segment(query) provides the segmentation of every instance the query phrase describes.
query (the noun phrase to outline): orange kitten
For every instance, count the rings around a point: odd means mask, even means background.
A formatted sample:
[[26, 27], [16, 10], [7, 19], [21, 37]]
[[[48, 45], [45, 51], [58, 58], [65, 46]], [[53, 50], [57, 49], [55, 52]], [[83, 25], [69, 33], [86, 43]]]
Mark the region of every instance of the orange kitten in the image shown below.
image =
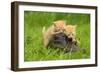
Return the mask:
[[53, 22], [55, 27], [55, 31], [59, 30], [57, 31], [63, 31], [64, 30], [66, 26], [66, 22], [63, 20], [60, 20]]
[[66, 25], [66, 28], [64, 33], [69, 37], [67, 38], [72, 38], [72, 41], [76, 41], [76, 25]]
[[66, 26], [66, 22], [64, 20], [60, 20], [53, 22], [53, 24], [46, 30], [44, 26], [42, 31], [43, 33], [43, 38], [44, 46], [47, 47], [47, 46], [49, 43], [49, 42], [53, 35], [58, 33], [63, 32], [63, 31]]

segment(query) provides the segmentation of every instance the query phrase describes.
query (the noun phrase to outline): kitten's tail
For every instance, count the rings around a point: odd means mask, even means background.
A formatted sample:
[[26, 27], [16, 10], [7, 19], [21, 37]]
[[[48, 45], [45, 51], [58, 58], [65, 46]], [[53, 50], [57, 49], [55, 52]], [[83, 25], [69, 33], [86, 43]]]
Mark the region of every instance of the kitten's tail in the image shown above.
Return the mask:
[[44, 26], [42, 30], [43, 35], [44, 34], [46, 29], [45, 26]]

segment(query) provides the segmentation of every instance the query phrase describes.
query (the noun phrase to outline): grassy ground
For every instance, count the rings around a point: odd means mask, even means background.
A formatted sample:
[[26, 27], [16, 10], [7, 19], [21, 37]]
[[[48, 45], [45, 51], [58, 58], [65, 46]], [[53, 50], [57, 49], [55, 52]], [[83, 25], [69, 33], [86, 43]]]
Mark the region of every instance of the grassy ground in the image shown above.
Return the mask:
[[[24, 15], [24, 19], [25, 23], [24, 26], [25, 24], [24, 29], [25, 27], [24, 31], [25, 29], [24, 36], [24, 45], [25, 43], [24, 49], [25, 47], [24, 53], [25, 51], [24, 56], [24, 60], [27, 61], [33, 61], [54, 60], [60, 60], [77, 59], [83, 59], [90, 58], [90, 15], [88, 14], [81, 14], [65, 13], [54, 13], [38, 12], [31, 12], [31, 11], [29, 12], [25, 11]], [[74, 52], [70, 54], [69, 53], [65, 53], [62, 51], [60, 51], [56, 49], [51, 49], [43, 48], [42, 35], [42, 30], [43, 26], [49, 27], [52, 23], [54, 21], [58, 20], [62, 20], [62, 19], [67, 21], [68, 23], [73, 25], [76, 24], [77, 26], [77, 37], [79, 38], [80, 44], [80, 48], [83, 49], [81, 48], [85, 49], [85, 52], [82, 51], [84, 50], [82, 50], [78, 52]]]

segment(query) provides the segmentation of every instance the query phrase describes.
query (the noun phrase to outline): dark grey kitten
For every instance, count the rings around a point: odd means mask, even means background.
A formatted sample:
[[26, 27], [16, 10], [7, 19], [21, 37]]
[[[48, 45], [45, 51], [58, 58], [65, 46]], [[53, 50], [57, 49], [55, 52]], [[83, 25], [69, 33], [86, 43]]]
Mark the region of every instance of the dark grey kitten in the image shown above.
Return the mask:
[[57, 33], [59, 34], [54, 34], [51, 40], [50, 41], [48, 46], [51, 48], [56, 48], [57, 50], [57, 48], [65, 51], [66, 52], [71, 52], [69, 51], [74, 52], [79, 50], [78, 44], [77, 46], [77, 42], [72, 42], [72, 39], [67, 37], [64, 33]]

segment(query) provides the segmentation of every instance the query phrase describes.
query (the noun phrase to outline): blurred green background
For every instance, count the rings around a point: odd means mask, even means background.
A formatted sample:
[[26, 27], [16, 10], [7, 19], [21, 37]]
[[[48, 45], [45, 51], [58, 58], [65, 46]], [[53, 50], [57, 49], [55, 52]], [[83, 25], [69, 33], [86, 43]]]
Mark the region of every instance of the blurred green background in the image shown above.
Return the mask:
[[[62, 60], [81, 59], [85, 59], [90, 58], [90, 14], [74, 13], [60, 13], [56, 12], [58, 13], [52, 12], [45, 12], [25, 11], [24, 14], [24, 61], [36, 61], [53, 60]], [[60, 51], [56, 49], [52, 49], [51, 47], [51, 49], [43, 48], [42, 32], [43, 26], [47, 26], [45, 27], [47, 28], [53, 24], [51, 23], [57, 20], [63, 20], [68, 21], [66, 22], [72, 25], [77, 25], [77, 31], [76, 29], [77, 35], [78, 40], [79, 38], [80, 43], [79, 47], [82, 49], [85, 49], [85, 53], [83, 50], [81, 50], [78, 52], [72, 52], [71, 54], [67, 53], [64, 53], [64, 51]]]

